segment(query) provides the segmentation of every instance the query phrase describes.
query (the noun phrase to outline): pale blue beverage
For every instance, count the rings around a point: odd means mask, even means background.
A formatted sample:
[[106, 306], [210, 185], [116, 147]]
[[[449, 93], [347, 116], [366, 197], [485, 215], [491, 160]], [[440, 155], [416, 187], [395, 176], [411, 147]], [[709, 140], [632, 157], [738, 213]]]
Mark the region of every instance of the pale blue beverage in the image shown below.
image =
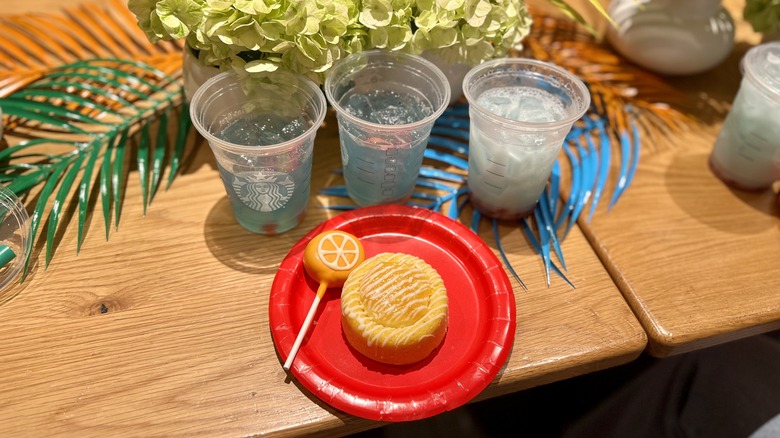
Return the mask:
[[[341, 122], [341, 153], [345, 180], [349, 196], [359, 205], [402, 202], [408, 200], [414, 188], [418, 172], [421, 165], [429, 133], [416, 130], [402, 131], [381, 135], [373, 135], [346, 121]], [[348, 113], [368, 122], [384, 125], [401, 125], [413, 123], [421, 120], [433, 113], [433, 108], [423, 97], [403, 91], [385, 90], [374, 90], [367, 93], [350, 92], [344, 95], [342, 102], [343, 107]]]
[[319, 86], [304, 76], [281, 70], [249, 80], [232, 72], [221, 73], [200, 86], [192, 98], [190, 113], [195, 129], [206, 138], [213, 153], [236, 220], [244, 228], [254, 233], [269, 235], [279, 234], [294, 228], [302, 221], [309, 203], [314, 139], [318, 128], [324, 120], [327, 102]]
[[470, 126], [468, 187], [471, 204], [484, 215], [501, 220], [516, 220], [531, 214], [549, 178], [564, 141], [574, 122], [584, 115], [590, 104], [590, 95], [584, 83], [574, 75], [556, 65], [536, 60], [517, 58], [503, 58], [485, 62], [475, 67], [467, 74], [463, 84], [464, 94], [469, 102]]
[[419, 56], [382, 50], [369, 50], [350, 55], [334, 64], [325, 80], [324, 88], [328, 99], [337, 113], [341, 150], [342, 165], [348, 194], [355, 203], [362, 206], [405, 202], [412, 196], [433, 122], [441, 115], [449, 101], [450, 89], [446, 76], [435, 65]]
[[[310, 179], [312, 164], [312, 148], [310, 144], [303, 144], [296, 147], [288, 153], [271, 159], [264, 157], [262, 167], [258, 168], [259, 160], [250, 156], [242, 156], [243, 160], [229, 164], [231, 169], [227, 169], [218, 161], [218, 168], [236, 218], [240, 225], [253, 232], [264, 234], [278, 234], [293, 228], [301, 221], [304, 215], [310, 194]], [[303, 118], [285, 118], [271, 114], [244, 117], [233, 121], [217, 134], [218, 137], [235, 144], [252, 146], [261, 151], [265, 147], [274, 145], [292, 140], [301, 135], [312, 125]]]

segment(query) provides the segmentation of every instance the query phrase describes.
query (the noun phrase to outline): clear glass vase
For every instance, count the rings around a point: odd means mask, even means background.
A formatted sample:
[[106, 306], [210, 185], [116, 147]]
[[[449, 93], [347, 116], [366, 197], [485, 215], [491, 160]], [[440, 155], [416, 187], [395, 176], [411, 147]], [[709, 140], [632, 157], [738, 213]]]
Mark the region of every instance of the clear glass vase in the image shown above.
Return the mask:
[[617, 25], [616, 29], [611, 27], [607, 34], [607, 39], [616, 51], [629, 60], [648, 70], [665, 75], [689, 75], [704, 72], [716, 66], [728, 56], [734, 45], [734, 23], [732, 17], [723, 7], [720, 0], [614, 0], [609, 6], [609, 13]]
[[186, 101], [189, 102], [199, 87], [209, 79], [220, 73], [220, 70], [215, 66], [208, 66], [204, 65], [200, 62], [190, 46], [185, 45], [183, 49], [182, 71], [184, 91]]
[[421, 56], [430, 61], [440, 69], [447, 78], [450, 86], [450, 100], [449, 104], [451, 105], [460, 100], [463, 95], [463, 79], [470, 69], [469, 65], [464, 63], [451, 63], [443, 59], [435, 53], [435, 51], [428, 50], [423, 52]]

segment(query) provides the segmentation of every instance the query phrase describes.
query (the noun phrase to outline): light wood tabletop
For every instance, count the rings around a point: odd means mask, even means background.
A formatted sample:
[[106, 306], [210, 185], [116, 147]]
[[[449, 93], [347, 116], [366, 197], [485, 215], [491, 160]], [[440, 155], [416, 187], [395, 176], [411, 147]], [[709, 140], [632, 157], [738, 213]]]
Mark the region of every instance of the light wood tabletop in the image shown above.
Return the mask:
[[[0, 436], [82, 436], [113, 435], [172, 436], [282, 436], [305, 435], [336, 436], [376, 427], [383, 424], [347, 415], [317, 398], [284, 372], [269, 329], [269, 293], [277, 268], [291, 247], [315, 226], [339, 212], [322, 208], [333, 200], [316, 194], [319, 189], [340, 183], [340, 177], [330, 171], [340, 167], [338, 135], [331, 112], [316, 139], [311, 201], [305, 221], [292, 231], [273, 237], [251, 234], [236, 224], [208, 144], [192, 131], [189, 146], [193, 157], [168, 191], [160, 191], [144, 216], [138, 179], [130, 172], [119, 226], [107, 238], [99, 212], [89, 216], [82, 251], [76, 255], [76, 226], [69, 226], [58, 239], [52, 263], [45, 270], [40, 246], [35, 250], [35, 264], [27, 280], [0, 292], [0, 364]], [[626, 363], [636, 358], [645, 349], [647, 336], [587, 240], [576, 227], [562, 244], [575, 290], [555, 276], [550, 287], [546, 285], [542, 260], [530, 247], [519, 228], [503, 226], [499, 230], [509, 259], [528, 286], [527, 292], [512, 280], [516, 302], [516, 336], [507, 362], [477, 401]], [[55, 10], [59, 3], [43, 1], [15, 2], [15, 8]], [[491, 228], [484, 224], [478, 233], [498, 255]]]
[[743, 54], [761, 39], [741, 17], [742, 1], [724, 1], [736, 22], [736, 45], [728, 59], [711, 71], [689, 77], [669, 78], [669, 82], [695, 102], [708, 103], [713, 106], [699, 113], [703, 124], [680, 137], [645, 145], [634, 181], [616, 207], [607, 214], [606, 210], [589, 224], [582, 220], [580, 225], [603, 260], [648, 333], [650, 354], [661, 357], [681, 353], [780, 328], [780, 212], [775, 200], [780, 186], [761, 192], [744, 192], [728, 188], [708, 169], [708, 159], [723, 120], [738, 89], [741, 78], [739, 62]]
[[[5, 302], [0, 308], [3, 370], [0, 374], [0, 435], [93, 435], [109, 433], [124, 435], [213, 435], [222, 436], [320, 434], [334, 436], [380, 425], [375, 422], [355, 418], [333, 409], [293, 381], [288, 380], [274, 346], [268, 323], [269, 290], [279, 264], [296, 240], [335, 212], [320, 208], [326, 200], [313, 195], [307, 219], [297, 229], [275, 237], [253, 235], [236, 224], [207, 145], [197, 139], [198, 159], [166, 192], [160, 194], [143, 217], [138, 186], [130, 182], [119, 227], [106, 242], [100, 218], [92, 218], [81, 253], [75, 254], [75, 229], [66, 232], [49, 267], [45, 271], [39, 263], [25, 282], [2, 292]], [[522, 271], [528, 292], [512, 280], [516, 299], [517, 326], [515, 342], [506, 366], [478, 399], [487, 398], [625, 363], [637, 357], [646, 345], [646, 335], [582, 234], [575, 229], [563, 244], [575, 290], [556, 278], [548, 289], [541, 260], [527, 245], [519, 229], [502, 228], [504, 246], [513, 265]], [[313, 189], [327, 185], [339, 163], [337, 138], [331, 113], [316, 140]], [[481, 236], [495, 249], [490, 227], [482, 227]]]

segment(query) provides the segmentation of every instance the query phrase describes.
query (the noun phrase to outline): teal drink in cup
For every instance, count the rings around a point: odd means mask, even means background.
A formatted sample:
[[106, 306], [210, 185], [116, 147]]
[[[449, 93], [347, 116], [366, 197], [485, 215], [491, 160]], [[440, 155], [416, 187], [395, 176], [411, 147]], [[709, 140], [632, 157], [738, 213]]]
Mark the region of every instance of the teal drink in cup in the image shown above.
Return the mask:
[[317, 86], [308, 79], [289, 73], [275, 73], [265, 82], [242, 83], [234, 73], [221, 73], [201, 86], [193, 97], [190, 110], [193, 124], [208, 141], [216, 159], [222, 181], [231, 203], [233, 213], [240, 225], [252, 232], [262, 234], [278, 234], [298, 226], [304, 216], [310, 195], [310, 182], [315, 134], [325, 116], [325, 98]]
[[337, 113], [344, 176], [349, 196], [360, 206], [404, 202], [409, 199], [413, 191], [433, 123], [445, 109], [449, 99], [449, 85], [443, 73], [431, 63], [418, 56], [377, 50], [372, 50], [351, 55], [335, 64], [329, 72], [325, 82], [325, 93]]

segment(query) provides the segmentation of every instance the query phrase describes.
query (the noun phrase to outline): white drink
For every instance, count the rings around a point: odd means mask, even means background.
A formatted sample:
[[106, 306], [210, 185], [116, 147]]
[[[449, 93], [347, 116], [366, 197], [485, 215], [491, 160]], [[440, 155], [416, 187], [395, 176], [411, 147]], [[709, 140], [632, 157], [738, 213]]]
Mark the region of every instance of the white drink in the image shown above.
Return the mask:
[[771, 186], [774, 181], [780, 179], [780, 102], [774, 101], [756, 88], [749, 80], [743, 80], [738, 94], [716, 141], [711, 158], [711, 165], [720, 178], [740, 188], [747, 189], [761, 189]]
[[715, 174], [729, 185], [748, 190], [758, 190], [770, 187], [775, 180], [780, 180], [780, 42], [771, 42], [752, 47], [742, 59], [743, 78], [737, 95], [714, 146], [710, 159], [710, 166]]
[[[548, 130], [536, 132], [526, 126], [516, 129], [508, 129], [482, 117], [472, 117], [471, 130], [468, 185], [472, 204], [485, 215], [500, 219], [516, 219], [528, 215], [533, 209], [550, 175], [552, 167], [561, 148], [563, 139], [570, 129], [570, 124], [553, 131]], [[528, 122], [542, 126], [546, 123], [562, 120], [568, 115], [559, 97], [541, 89], [523, 86], [490, 88], [477, 97], [477, 103], [491, 113], [518, 122]]]

